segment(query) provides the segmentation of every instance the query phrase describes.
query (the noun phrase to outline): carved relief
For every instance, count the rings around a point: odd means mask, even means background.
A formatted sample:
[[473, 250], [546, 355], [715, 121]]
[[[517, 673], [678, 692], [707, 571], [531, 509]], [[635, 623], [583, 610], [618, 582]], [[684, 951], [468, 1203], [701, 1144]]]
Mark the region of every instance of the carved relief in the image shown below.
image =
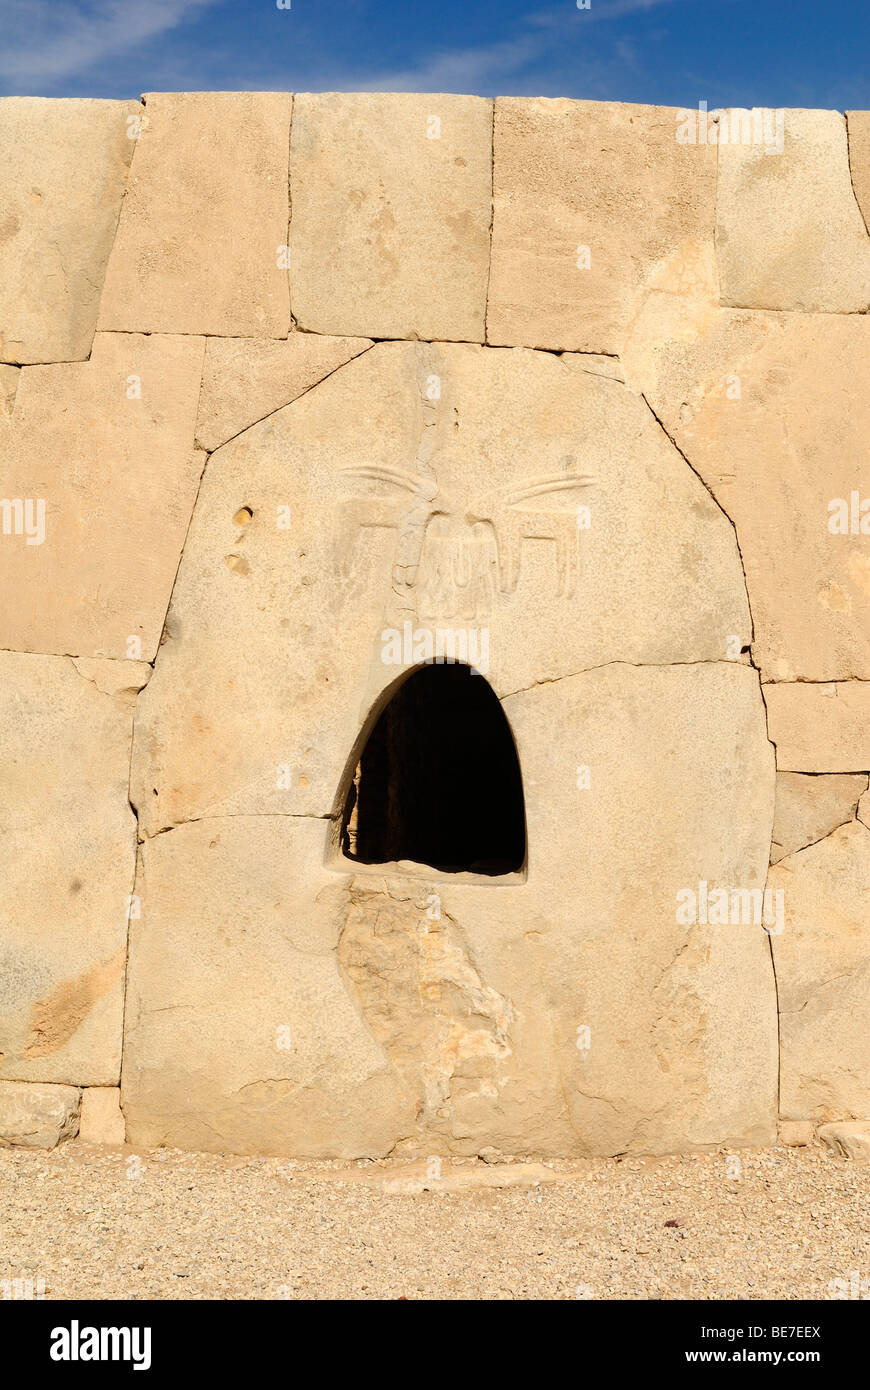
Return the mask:
[[344, 499], [341, 509], [338, 568], [341, 577], [350, 579], [355, 565], [359, 533], [362, 528], [388, 528], [397, 532], [392, 586], [404, 603], [422, 618], [481, 618], [491, 610], [494, 588], [504, 594], [514, 593], [519, 582], [524, 541], [537, 540], [553, 541], [555, 553], [554, 596], [570, 597], [576, 589], [581, 523], [579, 504], [587, 489], [597, 481], [592, 475], [571, 473], [530, 479], [519, 487], [483, 497], [469, 508], [446, 496], [434, 477], [386, 466], [362, 464], [342, 470], [348, 484], [367, 491]]

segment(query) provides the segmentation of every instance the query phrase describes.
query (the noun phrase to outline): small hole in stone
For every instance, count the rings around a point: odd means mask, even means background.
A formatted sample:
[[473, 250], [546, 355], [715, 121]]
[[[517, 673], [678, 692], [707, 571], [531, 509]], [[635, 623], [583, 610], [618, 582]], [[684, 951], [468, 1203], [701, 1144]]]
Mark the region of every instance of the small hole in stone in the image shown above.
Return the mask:
[[234, 524], [238, 526], [243, 526], [248, 524], [251, 520], [253, 516], [252, 510], [248, 506], [243, 506], [238, 510], [233, 519]]

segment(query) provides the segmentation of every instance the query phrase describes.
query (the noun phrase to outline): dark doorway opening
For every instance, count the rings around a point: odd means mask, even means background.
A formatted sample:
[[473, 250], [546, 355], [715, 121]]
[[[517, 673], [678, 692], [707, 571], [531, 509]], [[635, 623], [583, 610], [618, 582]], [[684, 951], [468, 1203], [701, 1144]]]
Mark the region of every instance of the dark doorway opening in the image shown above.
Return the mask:
[[467, 872], [496, 876], [517, 872], [524, 866], [526, 850], [525, 818], [521, 774], [513, 738], [501, 705], [486, 680], [463, 664], [423, 665], [402, 682], [374, 724], [352, 778], [342, 815], [341, 846], [344, 856], [366, 864], [410, 860], [446, 872]]

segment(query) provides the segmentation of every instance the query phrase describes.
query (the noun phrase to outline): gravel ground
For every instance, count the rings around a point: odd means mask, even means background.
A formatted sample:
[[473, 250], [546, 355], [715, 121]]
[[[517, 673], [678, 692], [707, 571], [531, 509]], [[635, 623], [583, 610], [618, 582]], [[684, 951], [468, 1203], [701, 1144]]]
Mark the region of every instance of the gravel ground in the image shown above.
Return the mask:
[[[43, 1281], [45, 1298], [247, 1299], [626, 1299], [831, 1298], [830, 1280], [870, 1280], [870, 1168], [816, 1149], [779, 1149], [740, 1154], [738, 1171], [725, 1153], [680, 1158], [607, 1160], [551, 1165], [555, 1181], [534, 1188], [394, 1195], [383, 1184], [412, 1171], [407, 1163], [318, 1163], [95, 1148], [75, 1141], [50, 1153], [0, 1149], [0, 1280], [28, 1277]], [[445, 1166], [488, 1179], [497, 1172], [481, 1163]]]

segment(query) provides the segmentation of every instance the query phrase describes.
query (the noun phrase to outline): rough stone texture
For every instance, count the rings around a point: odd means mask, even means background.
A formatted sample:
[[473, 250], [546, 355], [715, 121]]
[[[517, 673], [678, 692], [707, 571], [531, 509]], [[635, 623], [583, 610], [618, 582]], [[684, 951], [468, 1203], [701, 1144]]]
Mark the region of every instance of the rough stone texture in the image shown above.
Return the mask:
[[771, 848], [771, 864], [823, 838], [841, 825], [854, 819], [859, 799], [867, 789], [868, 776], [814, 776], [788, 772], [778, 772], [776, 782], [775, 812]]
[[870, 1162], [870, 1120], [832, 1123], [821, 1127], [818, 1132], [819, 1139], [834, 1152], [852, 1160], [865, 1163]]
[[207, 343], [196, 431], [197, 442], [209, 453], [247, 428], [295, 399], [336, 369], [372, 345], [370, 339], [336, 338], [296, 332], [283, 341], [268, 339], [209, 339]]
[[133, 147], [130, 122], [142, 111], [138, 102], [79, 99], [56, 100], [7, 96], [0, 104], [0, 360], [19, 363], [85, 360], [90, 353], [105, 268], [117, 224]]
[[[677, 112], [671, 108], [560, 99], [499, 98], [495, 105], [492, 261], [487, 312], [487, 342], [608, 354], [618, 353], [647, 278], [656, 270], [670, 266], [676, 274], [689, 251], [714, 240], [716, 153], [714, 145], [677, 143]], [[589, 269], [577, 267], [582, 247], [589, 248]]]
[[[784, 112], [782, 151], [772, 151], [762, 142], [733, 143], [735, 131], [719, 147], [716, 239], [723, 304], [781, 310], [841, 313], [865, 312], [870, 304], [870, 240], [852, 188], [845, 118], [835, 111], [789, 109]], [[741, 112], [729, 111], [726, 116], [731, 124], [739, 121]]]
[[117, 235], [107, 269], [99, 319], [100, 329], [131, 332], [285, 338], [290, 324], [287, 263], [289, 127], [292, 98], [286, 93], [211, 93], [147, 94], [140, 137], [137, 141]]
[[870, 1114], [870, 1033], [866, 1027], [870, 993], [870, 831], [857, 821], [839, 828], [823, 840], [781, 861], [770, 871], [769, 886], [784, 893], [785, 930], [772, 938], [779, 1001], [781, 1052], [780, 1083], [781, 1113], [787, 1119], [810, 1119], [817, 1123]]
[[122, 1090], [129, 1142], [143, 1147], [169, 1143], [192, 1149], [332, 1156], [383, 1155], [414, 1122], [413, 1102], [342, 986], [334, 953], [348, 904], [342, 879], [322, 867], [326, 825], [315, 818], [274, 817], [204, 820], [146, 842], [143, 848], [144, 871], [136, 890], [143, 895], [142, 919], [131, 923], [131, 953]]
[[824, 684], [798, 683], [767, 685], [763, 686], [770, 738], [776, 746], [777, 769], [810, 773], [855, 773], [870, 770], [870, 681]]
[[291, 137], [291, 186], [292, 310], [299, 326], [318, 333], [376, 337], [483, 341], [491, 216], [492, 102], [480, 98], [450, 95], [328, 93], [295, 97]]
[[[708, 258], [701, 258], [685, 271], [690, 293], [678, 297], [666, 277], [654, 283], [635, 321], [623, 361], [629, 383], [643, 392], [665, 427], [734, 522], [744, 564], [755, 631], [752, 654], [767, 681], [870, 679], [870, 566], [866, 534], [834, 534], [832, 504], [838, 498], [848, 510], [853, 494], [870, 499], [870, 318], [857, 316], [769, 315], [716, 307], [714, 274]], [[818, 771], [847, 770], [829, 764]]]
[[77, 1088], [65, 1085], [53, 1085], [0, 1081], [0, 1147], [15, 1146], [44, 1149], [53, 1149], [62, 1141], [75, 1136], [78, 1129], [80, 1092]]
[[[210, 458], [155, 670], [138, 708], [131, 792], [145, 836], [143, 926], [134, 925], [123, 1086], [131, 1142], [294, 1153], [479, 1152], [605, 1152], [772, 1139], [775, 1122], [775, 1001], [769, 950], [762, 927], [688, 928], [676, 922], [676, 893], [705, 879], [740, 888], [762, 885], [768, 860], [774, 772], [756, 672], [725, 657], [730, 634], [749, 642], [743, 579], [731, 527], [638, 399], [617, 383], [530, 351], [380, 344]], [[490, 636], [489, 680], [504, 700], [519, 748], [529, 830], [528, 879], [462, 882], [415, 865], [367, 871], [337, 857], [333, 814], [361, 727], [403, 670], [382, 660], [382, 631], [403, 622], [486, 626]], [[592, 766], [596, 795], [576, 790], [577, 762]], [[424, 908], [434, 875], [443, 904], [432, 924]], [[594, 1039], [588, 1059], [576, 1049], [578, 1026], [590, 1024]], [[276, 1048], [276, 1030], [287, 1024], [295, 1050]], [[576, 527], [580, 500], [592, 510], [589, 530]], [[291, 508], [289, 533], [275, 525], [279, 507]]]
[[870, 793], [865, 793], [859, 801], [857, 808], [857, 818], [861, 823], [870, 828]]
[[118, 1087], [87, 1087], [82, 1091], [79, 1130], [78, 1138], [83, 1142], [102, 1145], [119, 1146], [125, 1143], [125, 1121], [120, 1105], [120, 1091]]
[[[22, 371], [11, 429], [1, 436], [4, 496], [45, 501], [45, 536], [41, 544], [29, 544], [26, 535], [5, 535], [0, 546], [0, 588], [17, 599], [6, 603], [0, 622], [0, 648], [91, 657], [154, 659], [205, 456], [194, 449], [194, 429], [204, 347], [200, 338], [97, 334], [89, 363], [29, 367]], [[129, 643], [131, 638], [141, 641], [141, 652]]]
[[135, 691], [105, 695], [65, 658], [0, 652], [0, 876], [4, 885], [0, 913], [0, 1077], [86, 1085], [116, 1085], [119, 1076], [127, 915], [135, 865], [135, 834], [127, 787]]
[[853, 189], [866, 226], [870, 230], [870, 111], [851, 111], [846, 113], [850, 170]]
[[814, 1127], [811, 1121], [792, 1121], [786, 1120], [779, 1123], [779, 1137], [780, 1143], [788, 1147], [805, 1147], [813, 1144], [814, 1134]]
[[20, 369], [14, 366], [0, 365], [0, 422], [10, 421], [12, 416], [20, 373]]
[[[383, 664], [382, 631], [411, 622], [415, 631], [447, 625], [489, 632], [490, 682], [500, 695], [610, 661], [661, 663], [723, 659], [733, 636], [737, 654], [749, 641], [750, 620], [733, 530], [639, 399], [613, 381], [573, 370], [553, 355], [459, 345], [380, 344], [211, 456], [186, 545], [155, 676], [140, 701], [131, 793], [145, 834], [196, 816], [256, 812], [331, 813], [347, 759], [372, 704], [402, 669]], [[579, 506], [590, 507], [591, 526], [577, 529]], [[290, 530], [278, 526], [281, 507], [291, 509]], [[432, 378], [439, 379], [440, 399], [424, 395]], [[281, 767], [292, 769], [291, 786], [279, 786]]]

